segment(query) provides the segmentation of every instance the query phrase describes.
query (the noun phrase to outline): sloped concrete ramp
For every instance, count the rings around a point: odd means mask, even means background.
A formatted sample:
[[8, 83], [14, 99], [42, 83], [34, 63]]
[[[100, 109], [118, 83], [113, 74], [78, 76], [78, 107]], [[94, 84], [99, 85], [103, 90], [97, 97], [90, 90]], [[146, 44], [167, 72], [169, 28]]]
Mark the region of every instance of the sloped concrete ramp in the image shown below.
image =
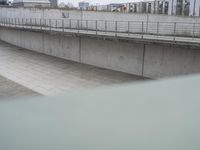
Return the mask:
[[[86, 89], [91, 88], [106, 86], [120, 86], [125, 83], [132, 83], [135, 81], [145, 79], [140, 77], [128, 74], [96, 67], [90, 65], [86, 65], [70, 61], [65, 60], [58, 58], [35, 52], [14, 46], [0, 41], [0, 75], [25, 87], [42, 95], [51, 96], [59, 94], [63, 94], [67, 91], [77, 91]], [[13, 91], [17, 92], [15, 88], [8, 90], [8, 94], [11, 90], [11, 96]], [[10, 83], [3, 83], [2, 86], [3, 87], [9, 86]], [[16, 89], [20, 91], [20, 87]]]

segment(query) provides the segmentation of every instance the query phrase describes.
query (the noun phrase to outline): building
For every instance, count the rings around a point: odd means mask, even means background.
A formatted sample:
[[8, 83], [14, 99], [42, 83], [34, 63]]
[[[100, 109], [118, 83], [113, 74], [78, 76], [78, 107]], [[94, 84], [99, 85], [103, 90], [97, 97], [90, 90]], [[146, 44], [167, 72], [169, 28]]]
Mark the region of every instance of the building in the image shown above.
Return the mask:
[[200, 16], [200, 0], [169, 0], [169, 9], [168, 14], [171, 15], [175, 15], [190, 16]]
[[6, 0], [0, 0], [0, 5], [8, 5], [8, 1]]
[[112, 3], [108, 5], [108, 10], [112, 12], [125, 12], [127, 8], [126, 9], [125, 4], [117, 3]]
[[87, 2], [79, 2], [79, 8], [83, 10], [87, 10], [89, 7], [89, 3]]
[[51, 4], [51, 7], [57, 7], [58, 5], [58, 0], [49, 0]]
[[50, 1], [48, 0], [14, 0], [13, 2], [13, 6], [20, 7], [50, 7], [51, 5]]

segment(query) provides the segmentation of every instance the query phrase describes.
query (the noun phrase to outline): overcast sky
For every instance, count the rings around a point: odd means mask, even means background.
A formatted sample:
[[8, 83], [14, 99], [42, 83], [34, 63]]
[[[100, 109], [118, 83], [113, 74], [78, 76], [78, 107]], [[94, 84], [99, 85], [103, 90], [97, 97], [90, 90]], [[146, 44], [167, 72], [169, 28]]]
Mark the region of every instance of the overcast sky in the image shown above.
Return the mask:
[[132, 1], [130, 2], [139, 1], [137, 0], [58, 0], [59, 2], [63, 2], [68, 3], [69, 2], [73, 4], [74, 6], [78, 6], [78, 2], [84, 1], [89, 2], [89, 3], [94, 5], [98, 4], [102, 4], [117, 3], [123, 3], [128, 2]]

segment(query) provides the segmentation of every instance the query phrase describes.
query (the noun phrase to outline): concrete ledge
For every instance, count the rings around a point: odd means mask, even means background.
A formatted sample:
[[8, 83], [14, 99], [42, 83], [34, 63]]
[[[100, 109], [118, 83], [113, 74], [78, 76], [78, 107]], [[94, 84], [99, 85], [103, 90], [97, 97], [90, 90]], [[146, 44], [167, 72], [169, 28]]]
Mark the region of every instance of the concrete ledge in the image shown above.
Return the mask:
[[[186, 48], [199, 49], [200, 47], [200, 42], [191, 42], [192, 38], [189, 38], [190, 40], [181, 41], [181, 38], [179, 41], [175, 41], [164, 39], [164, 41], [161, 37], [161, 39], [143, 38], [130, 37], [116, 36], [111, 35], [107, 34], [102, 34], [104, 35], [99, 34], [95, 35], [96, 34], [90, 34], [86, 32], [85, 33], [77, 32], [70, 32], [66, 31], [64, 32], [60, 31], [56, 31], [52, 30], [51, 31], [47, 30], [34, 29], [28, 28], [21, 28], [9, 27], [1, 26], [1, 28], [12, 29], [16, 30], [33, 32], [46, 33], [56, 35], [72, 36], [74, 37], [89, 38], [96, 39], [114, 41], [125, 42], [129, 42], [147, 44], [152, 44], [168, 46], [173, 47], [179, 47]], [[161, 36], [164, 37], [166, 36]], [[168, 37], [167, 35], [166, 38]], [[77, 29], [76, 31], [78, 31]], [[178, 36], [177, 38], [179, 38]]]

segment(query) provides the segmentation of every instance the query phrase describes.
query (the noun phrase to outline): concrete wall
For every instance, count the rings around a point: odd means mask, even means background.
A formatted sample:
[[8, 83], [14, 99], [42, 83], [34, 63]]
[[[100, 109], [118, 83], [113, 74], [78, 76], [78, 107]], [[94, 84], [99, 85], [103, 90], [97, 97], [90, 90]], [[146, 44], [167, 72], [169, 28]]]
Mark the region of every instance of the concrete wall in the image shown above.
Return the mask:
[[154, 45], [142, 43], [129, 42], [115, 41], [110, 41], [99, 39], [94, 39], [83, 37], [66, 36], [61, 34], [55, 34], [36, 32], [25, 31], [12, 29], [0, 28], [0, 39], [7, 42], [17, 46], [21, 47], [38, 52], [82, 63], [98, 66], [104, 68], [110, 69], [142, 76], [153, 78], [157, 78], [188, 74], [200, 72], [200, 51], [197, 49], [192, 49], [173, 47], [168, 46], [164, 45]]

